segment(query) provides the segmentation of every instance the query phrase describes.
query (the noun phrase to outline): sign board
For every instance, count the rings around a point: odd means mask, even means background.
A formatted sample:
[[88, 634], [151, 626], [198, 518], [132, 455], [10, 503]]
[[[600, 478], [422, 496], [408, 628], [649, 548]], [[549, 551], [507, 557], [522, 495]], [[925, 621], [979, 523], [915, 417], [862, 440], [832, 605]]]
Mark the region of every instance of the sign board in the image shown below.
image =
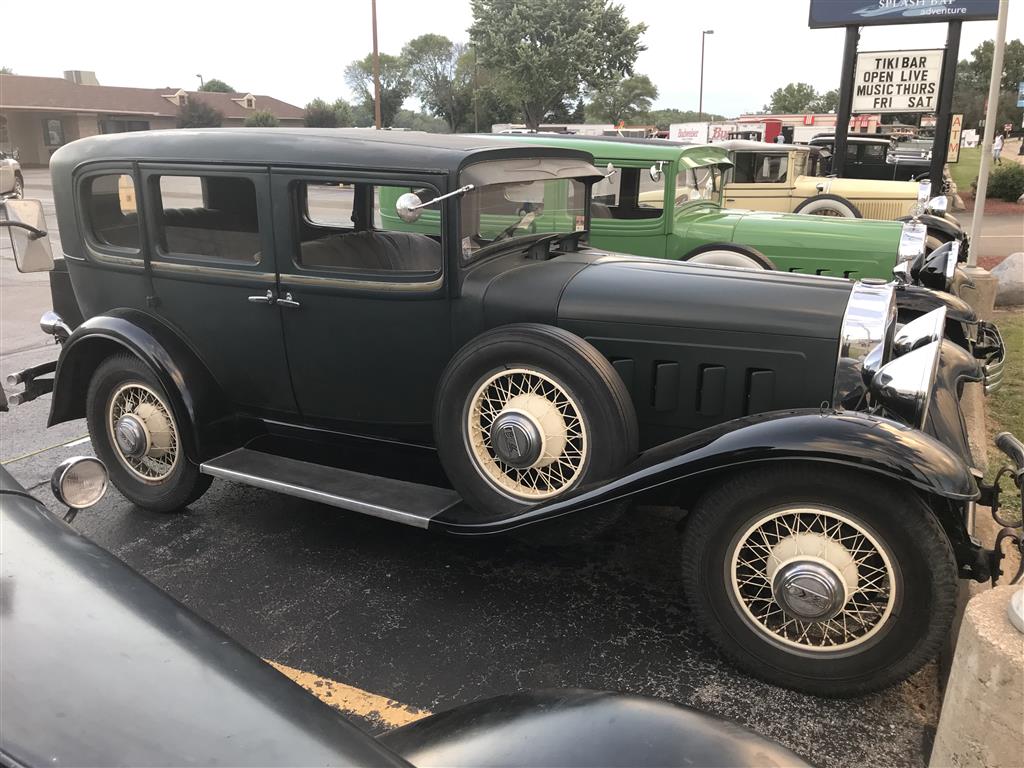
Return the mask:
[[809, 27], [814, 28], [902, 24], [913, 23], [994, 20], [998, 17], [999, 0], [810, 0]]
[[1024, 81], [1020, 81], [1018, 87], [1018, 94], [1017, 107], [1024, 108]]
[[950, 131], [947, 152], [947, 163], [958, 163], [963, 127], [963, 114], [954, 114], [951, 116]]
[[[697, 143], [710, 143], [724, 141], [729, 138], [729, 134], [738, 130], [737, 124], [732, 123], [690, 122], [692, 123], [671, 124], [669, 128], [669, 140]], [[758, 126], [751, 126], [749, 130], [754, 130]], [[747, 126], [743, 125], [743, 129], [747, 130]]]
[[943, 49], [926, 50], [864, 52], [858, 53], [852, 109], [854, 113], [872, 112], [887, 113], [934, 112], [937, 104], [943, 57]]

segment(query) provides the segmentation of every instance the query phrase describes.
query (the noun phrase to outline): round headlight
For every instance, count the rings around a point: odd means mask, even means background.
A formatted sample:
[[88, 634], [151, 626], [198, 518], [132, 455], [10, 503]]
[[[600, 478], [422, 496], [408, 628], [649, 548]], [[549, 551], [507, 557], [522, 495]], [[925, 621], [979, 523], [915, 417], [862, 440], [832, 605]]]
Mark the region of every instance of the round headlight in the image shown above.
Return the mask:
[[948, 198], [944, 195], [939, 195], [928, 201], [927, 206], [928, 211], [937, 214], [944, 214], [948, 207]]
[[896, 413], [912, 426], [920, 429], [925, 423], [938, 366], [942, 343], [941, 339], [920, 347], [887, 363], [872, 378], [871, 391], [886, 407]]
[[924, 345], [935, 341], [939, 341], [943, 338], [947, 311], [945, 306], [941, 306], [904, 325], [896, 331], [893, 343], [893, 350], [896, 356], [904, 355]]
[[98, 459], [91, 457], [73, 457], [61, 463], [55, 470], [51, 478], [51, 490], [58, 501], [73, 509], [85, 509], [97, 503], [104, 496], [108, 482], [108, 473], [103, 463]]

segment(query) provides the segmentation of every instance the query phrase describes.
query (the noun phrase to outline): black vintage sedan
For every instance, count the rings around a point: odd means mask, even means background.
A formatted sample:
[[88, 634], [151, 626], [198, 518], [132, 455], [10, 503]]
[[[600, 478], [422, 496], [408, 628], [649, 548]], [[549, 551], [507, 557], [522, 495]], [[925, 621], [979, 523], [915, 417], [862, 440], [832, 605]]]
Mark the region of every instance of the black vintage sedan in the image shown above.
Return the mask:
[[[602, 529], [640, 499], [689, 509], [681, 557], [688, 602], [709, 632], [738, 665], [770, 681], [823, 695], [855, 695], [909, 675], [935, 653], [951, 625], [958, 577], [988, 579], [998, 560], [972, 538], [975, 501], [995, 499], [973, 468], [958, 398], [965, 383], [982, 377], [974, 356], [944, 337], [945, 302], [898, 328], [894, 285], [628, 257], [587, 247], [591, 185], [604, 176], [585, 152], [476, 137], [354, 131], [266, 129], [151, 132], [89, 138], [60, 148], [51, 161], [58, 218], [74, 299], [55, 288], [60, 305], [76, 305], [85, 319], [77, 328], [49, 313], [42, 325], [64, 343], [53, 380], [41, 368], [21, 373], [27, 398], [53, 387], [50, 424], [86, 416], [95, 448], [124, 496], [146, 509], [173, 511], [195, 500], [216, 476], [459, 536], [514, 532], [567, 539]], [[22, 261], [46, 248], [41, 225], [17, 227]]]
[[[658, 768], [671, 765], [728, 766], [807, 766], [797, 755], [730, 722], [654, 699], [581, 690], [523, 692], [479, 701], [422, 719], [374, 739], [115, 558], [56, 518], [0, 467], [0, 514], [4, 519], [3, 609], [0, 613], [3, 655], [0, 667], [0, 764], [6, 768], [38, 768], [58, 766], [309, 766], [413, 768], [475, 766], [538, 768], [553, 766]], [[64, 463], [53, 474], [54, 495], [77, 508], [89, 505], [103, 496], [107, 472], [98, 460], [82, 456]]]

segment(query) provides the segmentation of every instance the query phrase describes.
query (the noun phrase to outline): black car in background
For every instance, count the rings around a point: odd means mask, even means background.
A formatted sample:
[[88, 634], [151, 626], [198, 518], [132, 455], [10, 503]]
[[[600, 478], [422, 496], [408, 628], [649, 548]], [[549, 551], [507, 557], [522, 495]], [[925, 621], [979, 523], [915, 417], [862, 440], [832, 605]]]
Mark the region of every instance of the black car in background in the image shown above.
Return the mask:
[[[85, 416], [95, 450], [128, 500], [154, 511], [175, 511], [202, 495], [215, 476], [453, 535], [509, 534], [565, 539], [599, 533], [641, 500], [689, 509], [680, 556], [687, 601], [704, 627], [737, 665], [772, 682], [823, 695], [856, 695], [903, 679], [936, 653], [952, 622], [958, 578], [989, 579], [999, 559], [973, 539], [975, 502], [996, 500], [974, 467], [959, 398], [984, 373], [968, 349], [945, 338], [948, 300], [940, 300], [898, 328], [895, 284], [636, 258], [588, 247], [591, 185], [607, 176], [584, 151], [476, 136], [313, 129], [215, 129], [121, 134], [82, 139], [58, 149], [51, 161], [58, 221], [73, 298], [85, 319], [76, 329], [49, 312], [41, 325], [63, 343], [57, 364], [17, 373], [29, 397], [53, 388], [50, 425]], [[14, 225], [21, 265], [48, 254], [39, 211]]]
[[[52, 514], [0, 467], [0, 511], [4, 529], [0, 632], [3, 642], [0, 670], [0, 764], [7, 768], [46, 768], [54, 766], [312, 766], [404, 768], [494, 766], [525, 768], [555, 766], [656, 768], [671, 765], [729, 766], [806, 766], [805, 762], [788, 750], [724, 720], [653, 699], [581, 690], [524, 692], [480, 701], [426, 717], [375, 739], [238, 644]], [[52, 485], [58, 498], [80, 508], [99, 500], [106, 485], [105, 468], [93, 458], [66, 461], [55, 471]]]
[[[842, 176], [848, 178], [911, 181], [925, 180], [930, 176], [931, 153], [930, 142], [895, 141], [886, 136], [850, 134], [847, 138], [847, 155]], [[826, 176], [831, 172], [832, 158], [834, 154], [835, 134], [818, 134], [809, 141], [809, 145], [827, 150], [831, 156], [822, 158], [821, 169]]]

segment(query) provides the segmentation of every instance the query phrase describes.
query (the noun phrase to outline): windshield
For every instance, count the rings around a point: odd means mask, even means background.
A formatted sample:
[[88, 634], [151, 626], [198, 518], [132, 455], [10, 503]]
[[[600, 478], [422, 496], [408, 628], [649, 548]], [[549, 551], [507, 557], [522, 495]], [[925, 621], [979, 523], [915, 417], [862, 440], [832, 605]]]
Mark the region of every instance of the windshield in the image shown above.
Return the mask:
[[463, 260], [475, 258], [480, 252], [497, 243], [523, 237], [552, 233], [569, 233], [586, 229], [586, 187], [582, 180], [562, 178], [485, 185], [465, 193], [460, 202], [460, 235]]
[[675, 205], [677, 208], [690, 202], [701, 200], [716, 202], [720, 202], [721, 182], [721, 170], [716, 166], [706, 166], [693, 169], [682, 169], [678, 174], [676, 180]]

